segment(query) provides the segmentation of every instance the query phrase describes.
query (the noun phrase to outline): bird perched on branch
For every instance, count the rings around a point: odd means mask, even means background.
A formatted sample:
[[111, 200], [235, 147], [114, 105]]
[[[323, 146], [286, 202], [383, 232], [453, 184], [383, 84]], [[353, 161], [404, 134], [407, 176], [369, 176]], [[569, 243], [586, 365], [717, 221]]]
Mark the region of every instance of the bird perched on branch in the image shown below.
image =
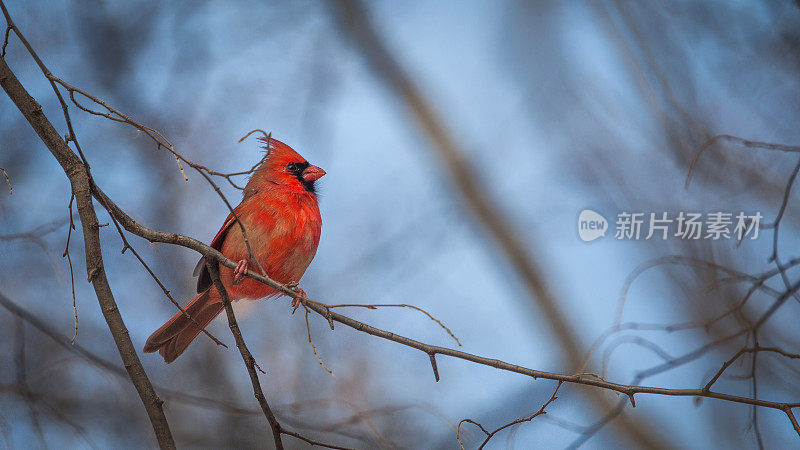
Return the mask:
[[[320, 237], [322, 223], [315, 191], [315, 182], [325, 174], [324, 170], [311, 164], [287, 145], [277, 140], [267, 137], [259, 139], [264, 143], [267, 154], [250, 178], [244, 190], [243, 200], [234, 210], [246, 231], [244, 236], [233, 213], [229, 215], [210, 245], [238, 264], [234, 270], [220, 265], [220, 279], [232, 301], [244, 298], [257, 299], [274, 296], [281, 293], [268, 286], [243, 275], [249, 268], [258, 274], [263, 266], [267, 276], [282, 283], [296, 286], [315, 255]], [[151, 335], [145, 344], [144, 351], [149, 353], [158, 351], [167, 363], [174, 361], [212, 320], [224, 309], [220, 296], [213, 284], [202, 257], [195, 269], [195, 276], [199, 275], [197, 286], [198, 294], [184, 309], [191, 319], [180, 311]], [[256, 262], [251, 259], [245, 240], [246, 236]], [[291, 304], [296, 308], [299, 303], [295, 299]]]

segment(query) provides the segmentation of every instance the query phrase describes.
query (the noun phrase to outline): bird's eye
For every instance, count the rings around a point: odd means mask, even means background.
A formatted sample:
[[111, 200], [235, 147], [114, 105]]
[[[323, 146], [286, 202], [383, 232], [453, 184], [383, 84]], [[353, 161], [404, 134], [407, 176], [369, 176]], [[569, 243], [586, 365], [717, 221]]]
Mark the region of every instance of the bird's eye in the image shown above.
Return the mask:
[[299, 169], [299, 164], [295, 163], [290, 163], [286, 166], [286, 170], [289, 172], [296, 173]]

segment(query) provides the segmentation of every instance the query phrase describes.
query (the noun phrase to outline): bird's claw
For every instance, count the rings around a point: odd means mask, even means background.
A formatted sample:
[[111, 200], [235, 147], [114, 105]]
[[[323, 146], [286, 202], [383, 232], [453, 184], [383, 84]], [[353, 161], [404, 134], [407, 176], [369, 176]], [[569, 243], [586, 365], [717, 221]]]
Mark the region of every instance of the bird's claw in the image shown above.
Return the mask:
[[[307, 298], [306, 294], [303, 289], [299, 287], [298, 282], [294, 281], [286, 284], [289, 289], [293, 291], [302, 297]], [[299, 307], [301, 303], [300, 298], [292, 298], [291, 306], [293, 309], [292, 314], [294, 314]]]
[[248, 260], [240, 260], [234, 270], [234, 275], [233, 284], [238, 285], [241, 281], [248, 269]]

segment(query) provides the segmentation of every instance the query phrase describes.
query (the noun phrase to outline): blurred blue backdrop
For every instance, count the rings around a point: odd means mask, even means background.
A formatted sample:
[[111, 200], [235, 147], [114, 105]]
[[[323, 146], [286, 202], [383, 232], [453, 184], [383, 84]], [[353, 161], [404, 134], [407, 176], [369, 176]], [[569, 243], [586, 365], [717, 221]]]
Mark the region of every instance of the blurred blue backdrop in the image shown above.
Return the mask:
[[[618, 298], [629, 274], [643, 263], [672, 253], [706, 259], [747, 272], [767, 271], [772, 242], [767, 230], [755, 241], [614, 240], [612, 233], [590, 244], [577, 239], [578, 212], [591, 207], [613, 222], [618, 212], [759, 211], [770, 221], [777, 212], [794, 157], [720, 143], [707, 152], [689, 189], [682, 188], [692, 156], [707, 139], [722, 132], [760, 141], [798, 144], [800, 13], [795, 2], [719, 1], [567, 2], [374, 2], [367, 9], [386, 44], [415, 79], [470, 160], [479, 184], [509, 219], [539, 265], [584, 350], [614, 324]], [[328, 172], [319, 184], [324, 231], [317, 255], [301, 284], [311, 298], [328, 303], [408, 303], [428, 310], [457, 334], [465, 351], [547, 371], [569, 371], [548, 323], [494, 242], [475, 221], [414, 118], [342, 34], [331, 8], [317, 2], [9, 2], [9, 12], [53, 73], [161, 132], [189, 159], [223, 172], [245, 170], [261, 157], [256, 140], [236, 141], [253, 128], [265, 129]], [[440, 383], [434, 382], [427, 358], [413, 350], [310, 317], [314, 344], [333, 377], [320, 367], [307, 341], [303, 314], [291, 315], [287, 298], [236, 305], [245, 337], [266, 374], [261, 377], [268, 397], [288, 426], [326, 441], [362, 447], [457, 448], [456, 424], [469, 417], [491, 429], [537, 410], [549, 397], [555, 384], [439, 357]], [[0, 447], [139, 447], [156, 445], [131, 383], [73, 356], [6, 312], [0, 310]], [[68, 267], [60, 256], [66, 242], [69, 185], [63, 172], [7, 97], [0, 100], [0, 164], [10, 174], [14, 195], [0, 194], [0, 286], [1, 292], [69, 339], [73, 320]], [[127, 212], [147, 226], [210, 241], [228, 212], [201, 176], [190, 171], [185, 183], [172, 157], [133, 128], [72, 109], [73, 122], [97, 183]], [[248, 415], [164, 398], [179, 447], [247, 447], [271, 445], [237, 351], [220, 349], [202, 335], [179, 360], [168, 366], [157, 356], [141, 355], [154, 384], [256, 410]], [[646, 271], [631, 285], [622, 321], [663, 324], [706, 321], [736, 304], [748, 289], [707, 268], [673, 266]], [[626, 412], [664, 445], [686, 448], [755, 447], [751, 408], [715, 401], [642, 395]], [[709, 330], [625, 331], [605, 340], [592, 355], [590, 369], [608, 379], [628, 384], [640, 371], [664, 362], [646, 339], [674, 358], [735, 330], [769, 306], [771, 297], [761, 294], [739, 315]], [[148, 335], [175, 311], [173, 307], [108, 226], [102, 230], [106, 270], [135, 345], [140, 348]], [[564, 386], [547, 415], [495, 436], [490, 448], [560, 448], [570, 445], [601, 417], [580, 386]], [[116, 364], [120, 361], [84, 273], [81, 233], [73, 233], [70, 249], [75, 268], [79, 330], [76, 342]], [[187, 301], [193, 294], [195, 252], [128, 237], [177, 298]], [[422, 314], [409, 309], [349, 310], [346, 315], [433, 345], [455, 346], [444, 331]], [[745, 341], [720, 345], [697, 360], [643, 381], [647, 385], [699, 388]], [[61, 132], [66, 129], [56, 98], [19, 41], [12, 36], [5, 59]], [[798, 365], [775, 356], [759, 358], [759, 396], [796, 402]], [[763, 330], [762, 343], [797, 349], [797, 303], [790, 303]], [[797, 438], [783, 413], [762, 409], [758, 423], [768, 448], [796, 446]], [[636, 445], [623, 429], [606, 426], [585, 443], [590, 449]], [[752, 396], [746, 358], [717, 386], [726, 392]], [[798, 213], [790, 202], [779, 243], [785, 258], [796, 256]], [[464, 445], [475, 448], [484, 438], [475, 427], [463, 426]], [[33, 399], [19, 394], [19, 354]], [[215, 320], [210, 331], [232, 344], [224, 318]], [[35, 239], [7, 237], [41, 227]], [[241, 193], [225, 185], [225, 193], [235, 202]]]

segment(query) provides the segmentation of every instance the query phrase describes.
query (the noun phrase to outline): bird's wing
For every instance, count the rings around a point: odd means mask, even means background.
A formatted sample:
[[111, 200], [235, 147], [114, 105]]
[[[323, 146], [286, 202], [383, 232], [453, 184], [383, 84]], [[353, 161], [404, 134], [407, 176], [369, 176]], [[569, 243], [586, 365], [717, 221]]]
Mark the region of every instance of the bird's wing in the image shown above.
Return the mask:
[[[199, 276], [197, 284], [197, 292], [201, 293], [211, 286], [212, 282], [206, 266], [206, 262], [205, 257], [201, 257], [196, 266], [193, 273], [193, 276]], [[221, 251], [222, 245], [230, 228], [236, 221], [233, 213], [230, 213], [226, 219], [226, 220], [212, 241], [210, 246], [216, 250]], [[239, 214], [238, 207], [233, 210]]]

